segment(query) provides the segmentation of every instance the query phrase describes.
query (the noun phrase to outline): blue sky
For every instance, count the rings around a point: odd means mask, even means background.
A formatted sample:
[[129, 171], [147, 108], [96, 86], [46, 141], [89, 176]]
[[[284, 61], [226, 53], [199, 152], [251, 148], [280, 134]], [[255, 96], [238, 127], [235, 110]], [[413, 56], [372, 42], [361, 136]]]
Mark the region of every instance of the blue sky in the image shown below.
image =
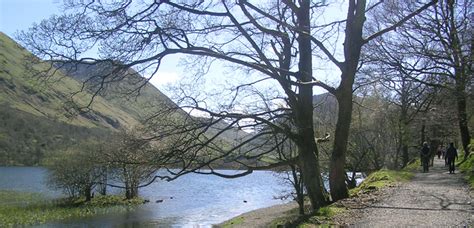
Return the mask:
[[[16, 32], [20, 30], [25, 30], [34, 25], [34, 23], [38, 23], [54, 14], [60, 14], [61, 10], [62, 0], [0, 0], [0, 31], [12, 38], [15, 39]], [[165, 85], [177, 81], [180, 77], [182, 70], [176, 66], [180, 58], [176, 57], [177, 58], [169, 58], [168, 64], [164, 65], [162, 69], [160, 69], [159, 76], [153, 78], [151, 82], [160, 89], [164, 89]]]
[[[15, 39], [16, 32], [20, 30], [25, 30], [34, 25], [34, 23], [39, 23], [43, 20], [48, 18], [52, 15], [61, 13], [61, 7], [63, 0], [0, 0], [0, 31]], [[178, 66], [177, 66], [181, 57], [173, 56], [166, 59], [159, 71], [150, 82], [167, 94], [166, 85], [172, 84], [182, 79], [185, 74], [190, 72]], [[212, 75], [216, 76], [224, 74], [230, 70], [217, 65], [212, 71]], [[320, 79], [324, 81], [330, 78], [339, 74], [338, 72], [334, 75], [332, 71], [322, 70], [324, 76]], [[315, 92], [319, 93], [326, 92], [321, 89], [315, 87]], [[213, 79], [213, 84], [216, 84], [217, 81]], [[334, 11], [328, 15], [334, 15]], [[335, 14], [340, 14], [340, 11]]]
[[36, 22], [39, 23], [43, 19], [47, 19], [50, 15], [59, 13], [59, 0], [0, 0], [0, 30], [9, 36], [13, 38], [16, 31], [26, 29], [31, 26]]

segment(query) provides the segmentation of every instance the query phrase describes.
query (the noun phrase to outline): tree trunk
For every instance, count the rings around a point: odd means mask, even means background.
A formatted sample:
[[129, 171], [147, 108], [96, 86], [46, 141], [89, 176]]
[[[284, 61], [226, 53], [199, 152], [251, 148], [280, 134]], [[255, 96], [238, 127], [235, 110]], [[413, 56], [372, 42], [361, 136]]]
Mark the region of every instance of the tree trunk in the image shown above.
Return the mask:
[[457, 114], [462, 144], [465, 154], [466, 159], [470, 152], [468, 147], [470, 143], [470, 135], [467, 120], [466, 105], [466, 86], [469, 82], [472, 76], [471, 74], [472, 66], [472, 59], [474, 46], [474, 42], [471, 40], [470, 46], [471, 52], [469, 56], [463, 56], [462, 43], [456, 22], [456, 16], [455, 12], [456, 8], [456, 1], [448, 0], [447, 3], [447, 8], [449, 24], [449, 32], [450, 46], [454, 63], [455, 89], [455, 94], [457, 106]]
[[139, 183], [135, 184], [132, 186], [130, 199], [138, 197], [138, 184]]
[[298, 204], [299, 208], [299, 213], [300, 215], [304, 215], [305, 214], [304, 209], [304, 185], [303, 187], [301, 183], [302, 183], [301, 179], [302, 177], [301, 173], [298, 173], [298, 170], [296, 165], [290, 165], [293, 182], [296, 194], [296, 200]]
[[90, 186], [86, 186], [84, 189], [84, 191], [85, 201], [88, 202], [92, 199], [92, 187]]
[[407, 122], [408, 116], [408, 110], [407, 110], [409, 105], [406, 98], [402, 98], [402, 104], [400, 116], [400, 127], [399, 131], [400, 137], [400, 143], [402, 151], [402, 167], [406, 167], [409, 161], [408, 146], [408, 135], [407, 137], [408, 131], [408, 120]]
[[339, 105], [338, 118], [336, 126], [335, 135], [335, 139], [333, 148], [333, 152], [331, 156], [329, 177], [330, 191], [333, 202], [348, 197], [348, 190], [345, 181], [345, 161], [346, 157], [347, 145], [352, 114], [352, 90], [349, 91], [345, 91], [347, 92], [338, 96], [337, 95]]
[[[321, 176], [321, 172], [319, 164], [319, 156], [315, 140], [313, 126], [313, 89], [311, 85], [300, 85], [297, 101], [294, 118], [295, 124], [297, 128], [298, 138], [296, 143], [298, 148], [299, 158], [299, 165], [311, 204], [312, 208], [315, 210], [327, 204], [328, 200]], [[298, 13], [298, 25], [300, 30], [298, 38], [299, 52], [299, 79], [303, 82], [312, 82], [312, 52], [310, 34], [310, 1], [302, 1]]]
[[456, 97], [457, 101], [457, 110], [458, 122], [459, 126], [462, 145], [463, 148], [465, 152], [464, 158], [466, 159], [469, 155], [470, 151], [469, 150], [470, 139], [471, 139], [469, 130], [468, 126], [466, 108], [467, 105], [466, 98], [463, 94], [463, 91], [457, 91], [457, 94], [458, 93]]
[[306, 187], [308, 196], [310, 200], [313, 210], [316, 210], [323, 206], [327, 205], [329, 201], [322, 181], [320, 168], [317, 156], [317, 152], [316, 145], [313, 138], [310, 138], [314, 142], [308, 141], [310, 137], [304, 137], [307, 139], [302, 141], [302, 143], [298, 145], [299, 153], [299, 161], [304, 183]]
[[348, 190], [345, 181], [345, 164], [348, 138], [352, 115], [352, 97], [353, 93], [352, 89], [359, 62], [361, 50], [363, 44], [362, 31], [365, 20], [365, 12], [366, 0], [350, 0], [348, 5], [344, 45], [344, 53], [345, 61], [341, 66], [342, 75], [340, 84], [335, 94], [338, 101], [338, 118], [336, 126], [333, 151], [330, 162], [330, 171], [329, 175], [330, 191], [333, 201], [349, 197]]
[[99, 187], [99, 193], [102, 195], [106, 195], [107, 189], [107, 178], [108, 180], [107, 173], [107, 169], [106, 167], [102, 167], [101, 170], [100, 179], [101, 179], [100, 183], [101, 182], [98, 187]]
[[409, 153], [408, 146], [405, 142], [404, 145], [402, 147], [403, 164], [402, 168], [403, 167], [406, 167], [409, 161]]

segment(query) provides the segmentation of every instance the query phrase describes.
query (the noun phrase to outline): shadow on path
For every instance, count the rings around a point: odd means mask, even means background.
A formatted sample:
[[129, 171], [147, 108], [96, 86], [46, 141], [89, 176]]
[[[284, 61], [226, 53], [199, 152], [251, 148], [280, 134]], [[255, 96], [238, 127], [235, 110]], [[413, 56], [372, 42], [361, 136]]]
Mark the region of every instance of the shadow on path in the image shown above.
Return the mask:
[[352, 218], [348, 225], [359, 227], [403, 227], [407, 226], [424, 227], [455, 227], [463, 226], [472, 227], [474, 224], [474, 209], [472, 201], [472, 197], [468, 187], [460, 173], [453, 174], [449, 174], [447, 169], [444, 165], [444, 160], [439, 159], [435, 159], [434, 166], [430, 168], [430, 172], [426, 173], [417, 172], [410, 182], [386, 190], [386, 194], [379, 202], [352, 208], [358, 211], [360, 218]]

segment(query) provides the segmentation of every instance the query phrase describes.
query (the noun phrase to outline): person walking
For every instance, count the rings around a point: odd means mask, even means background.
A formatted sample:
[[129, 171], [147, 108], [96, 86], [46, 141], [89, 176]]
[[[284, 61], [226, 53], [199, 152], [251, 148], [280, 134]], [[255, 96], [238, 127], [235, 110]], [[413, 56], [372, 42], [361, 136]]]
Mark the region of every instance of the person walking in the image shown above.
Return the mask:
[[449, 172], [450, 174], [454, 174], [455, 172], [455, 159], [459, 158], [458, 157], [457, 150], [454, 146], [454, 143], [451, 142], [449, 145], [448, 149], [446, 151], [446, 160], [448, 164], [449, 168]]
[[424, 142], [420, 154], [421, 161], [423, 168], [423, 172], [428, 172], [429, 170], [430, 151], [430, 149], [427, 142]]
[[443, 152], [442, 153], [443, 149], [443, 146], [442, 145], [438, 147], [437, 153], [438, 159], [441, 159], [441, 156]]

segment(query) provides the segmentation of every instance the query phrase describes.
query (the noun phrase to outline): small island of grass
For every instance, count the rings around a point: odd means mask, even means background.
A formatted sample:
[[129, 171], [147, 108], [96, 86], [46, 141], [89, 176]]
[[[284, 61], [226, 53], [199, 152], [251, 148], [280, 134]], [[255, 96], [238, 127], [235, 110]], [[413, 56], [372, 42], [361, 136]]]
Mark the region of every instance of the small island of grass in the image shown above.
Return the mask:
[[77, 199], [51, 199], [37, 193], [31, 193], [0, 190], [0, 227], [8, 227], [22, 225], [44, 224], [44, 223], [62, 220], [69, 219], [86, 217], [110, 213], [117, 213], [128, 210], [144, 202], [143, 199], [138, 198], [130, 199], [125, 199], [121, 196], [111, 195], [94, 197], [88, 202], [81, 198]]

